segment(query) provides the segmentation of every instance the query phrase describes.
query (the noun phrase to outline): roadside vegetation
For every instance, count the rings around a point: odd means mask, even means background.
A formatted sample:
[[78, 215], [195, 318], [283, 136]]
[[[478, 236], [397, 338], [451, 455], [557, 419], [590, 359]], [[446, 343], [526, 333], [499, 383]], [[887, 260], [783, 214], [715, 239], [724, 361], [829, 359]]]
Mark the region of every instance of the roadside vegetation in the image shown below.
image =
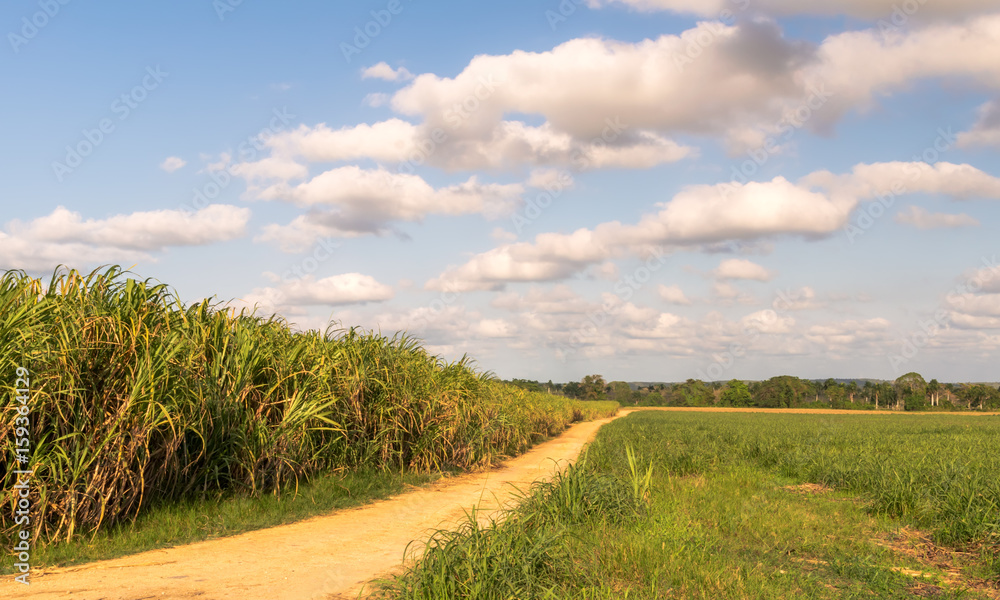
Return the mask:
[[639, 412], [604, 426], [582, 461], [551, 483], [534, 486], [521, 506], [497, 521], [477, 523], [473, 515], [456, 531], [441, 531], [423, 546], [424, 558], [410, 563], [406, 572], [379, 585], [381, 599], [488, 599], [821, 598], [1000, 598], [1000, 459], [992, 449], [1000, 432], [1000, 418], [950, 415], [916, 418], [897, 416]]
[[[5, 409], [0, 413], [2, 505], [0, 531], [5, 548], [20, 527], [12, 519], [17, 498], [15, 469], [31, 468], [31, 530], [35, 547], [89, 539], [108, 531], [124, 531], [152, 511], [168, 517], [177, 507], [194, 506], [192, 513], [228, 499], [276, 497], [293, 500], [314, 478], [368, 472], [382, 473], [374, 479], [354, 478], [360, 498], [385, 495], [421, 478], [408, 475], [480, 468], [525, 451], [532, 444], [559, 433], [574, 422], [612, 414], [618, 409], [614, 402], [590, 403], [512, 387], [477, 369], [468, 358], [450, 363], [428, 353], [417, 340], [402, 334], [387, 336], [354, 328], [296, 332], [281, 318], [234, 311], [208, 300], [186, 306], [165, 284], [134, 279], [117, 267], [86, 274], [60, 269], [47, 282], [13, 271], [0, 277], [0, 369]], [[30, 370], [30, 446], [25, 463], [17, 462], [13, 434], [18, 415], [14, 392], [17, 367]], [[212, 526], [172, 537], [171, 543], [267, 525], [250, 517], [221, 532]], [[171, 528], [168, 522], [149, 524], [152, 532]]]

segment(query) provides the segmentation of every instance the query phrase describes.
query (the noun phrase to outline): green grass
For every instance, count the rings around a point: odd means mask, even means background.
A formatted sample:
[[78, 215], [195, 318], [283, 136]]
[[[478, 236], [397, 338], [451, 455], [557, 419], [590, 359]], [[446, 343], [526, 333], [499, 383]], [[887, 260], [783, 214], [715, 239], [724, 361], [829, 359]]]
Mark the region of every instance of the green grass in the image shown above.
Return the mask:
[[[440, 474], [387, 471], [367, 471], [316, 476], [298, 489], [283, 496], [269, 495], [258, 497], [244, 495], [188, 500], [153, 506], [132, 522], [122, 523], [87, 538], [79, 537], [69, 542], [59, 542], [44, 546], [32, 555], [36, 567], [67, 566], [232, 535], [254, 530], [288, 524], [335, 510], [359, 506], [427, 484], [440, 478]], [[11, 566], [6, 560], [0, 567], [0, 573], [12, 573]]]
[[[982, 454], [997, 438], [1000, 419], [901, 416], [666, 413], [638, 413], [605, 426], [589, 449], [585, 462], [551, 484], [537, 486], [517, 510], [500, 521], [480, 526], [467, 522], [458, 532], [440, 532], [429, 542], [424, 559], [410, 564], [404, 575], [382, 583], [381, 597], [394, 599], [693, 598], [701, 599], [758, 598], [986, 598], [974, 585], [997, 585], [995, 522], [998, 514], [989, 512], [999, 474], [992, 454]], [[898, 540], [902, 525], [926, 527], [938, 542], [958, 545], [970, 552], [957, 562], [965, 571], [956, 579]]]

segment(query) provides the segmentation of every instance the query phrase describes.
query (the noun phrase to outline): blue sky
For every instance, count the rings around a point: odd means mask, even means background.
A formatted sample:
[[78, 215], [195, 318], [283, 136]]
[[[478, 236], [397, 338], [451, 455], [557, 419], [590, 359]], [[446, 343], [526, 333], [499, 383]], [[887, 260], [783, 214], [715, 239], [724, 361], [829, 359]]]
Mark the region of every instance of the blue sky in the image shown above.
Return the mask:
[[113, 262], [171, 284], [189, 302], [207, 297], [282, 314], [302, 328], [324, 328], [330, 320], [390, 332], [405, 328], [450, 360], [467, 353], [502, 377], [572, 380], [592, 372], [626, 380], [757, 379], [778, 375], [893, 378], [913, 369], [944, 381], [993, 380], [1000, 339], [1000, 271], [995, 230], [1000, 218], [1000, 65], [1000, 12], [987, 0], [941, 4], [848, 0], [818, 3], [787, 0], [608, 0], [488, 3], [431, 2], [283, 3], [208, 1], [148, 3], [17, 0], [0, 7], [3, 34], [0, 171], [5, 182], [0, 223], [0, 267], [45, 274], [61, 263], [86, 271]]

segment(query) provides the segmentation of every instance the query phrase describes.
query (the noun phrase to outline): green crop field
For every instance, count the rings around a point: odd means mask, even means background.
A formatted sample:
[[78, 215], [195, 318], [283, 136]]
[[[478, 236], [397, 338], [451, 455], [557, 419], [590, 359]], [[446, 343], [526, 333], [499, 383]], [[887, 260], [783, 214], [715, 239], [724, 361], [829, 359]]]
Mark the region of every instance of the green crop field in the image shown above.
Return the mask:
[[[350, 472], [393, 471], [429, 472], [480, 467], [522, 452], [535, 442], [563, 431], [570, 423], [616, 412], [615, 402], [589, 403], [518, 389], [477, 370], [467, 358], [451, 364], [425, 351], [418, 340], [353, 329], [295, 332], [282, 319], [234, 312], [210, 301], [185, 306], [166, 285], [133, 279], [116, 267], [88, 275], [60, 270], [47, 282], [9, 271], [0, 280], [0, 373], [5, 402], [0, 417], [1, 487], [0, 540], [9, 548], [19, 527], [14, 518], [19, 498], [15, 468], [31, 469], [31, 531], [37, 545], [87, 538], [132, 522], [154, 507], [172, 515], [175, 508], [199, 501], [213, 503], [229, 495], [255, 497], [278, 493], [290, 498], [313, 476]], [[357, 485], [386, 495], [411, 479], [377, 480]], [[260, 523], [236, 523], [235, 531], [275, 523], [271, 517]], [[26, 397], [27, 417], [16, 397]], [[164, 540], [178, 544], [191, 536]], [[187, 510], [193, 517], [204, 504]], [[238, 512], [255, 513], [245, 506]]]
[[1000, 436], [1000, 417], [943, 415], [785, 414], [642, 411], [604, 426], [583, 461], [554, 482], [536, 486], [520, 508], [489, 526], [466, 522], [458, 531], [440, 532], [427, 545], [427, 554], [402, 576], [381, 583], [384, 598], [705, 598], [994, 598], [1000, 595], [1000, 458], [995, 448]]

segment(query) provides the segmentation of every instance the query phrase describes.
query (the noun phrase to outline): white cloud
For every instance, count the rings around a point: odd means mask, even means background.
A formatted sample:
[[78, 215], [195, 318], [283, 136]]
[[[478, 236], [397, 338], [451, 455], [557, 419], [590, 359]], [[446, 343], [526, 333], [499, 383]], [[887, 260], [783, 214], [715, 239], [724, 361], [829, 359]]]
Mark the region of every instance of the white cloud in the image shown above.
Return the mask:
[[563, 170], [548, 168], [538, 168], [532, 170], [526, 186], [538, 189], [558, 190], [561, 191], [573, 188], [575, 181], [571, 174]]
[[418, 150], [421, 133], [420, 127], [406, 121], [394, 118], [369, 125], [363, 124], [332, 129], [325, 124], [309, 127], [301, 124], [297, 129], [277, 134], [266, 143], [276, 155], [290, 159], [299, 157], [310, 162], [335, 162], [368, 158], [381, 162], [396, 163], [405, 161]]
[[0, 268], [19, 269], [50, 269], [61, 263], [73, 266], [131, 260], [153, 260], [151, 253], [178, 246], [197, 246], [244, 237], [251, 213], [249, 209], [226, 205], [213, 205], [189, 214], [178, 210], [150, 211], [116, 215], [103, 219], [84, 219], [80, 213], [58, 206], [51, 214], [26, 222], [14, 220], [6, 224], [6, 232], [0, 232]]
[[793, 317], [785, 316], [773, 310], [761, 310], [748, 315], [741, 320], [741, 325], [744, 331], [765, 334], [786, 334], [793, 333], [796, 321]]
[[491, 219], [510, 213], [520, 200], [524, 187], [518, 184], [496, 184], [480, 183], [474, 176], [462, 183], [435, 189], [418, 176], [391, 173], [383, 168], [367, 170], [352, 165], [333, 169], [299, 185], [277, 184], [261, 188], [252, 188], [249, 193], [258, 199], [284, 201], [308, 208], [310, 212], [297, 218], [288, 226], [268, 225], [258, 240], [278, 242], [287, 250], [307, 248], [319, 236], [355, 237], [365, 235], [380, 235], [390, 232], [395, 222], [419, 222], [431, 215], [452, 215], [481, 214]]
[[294, 308], [308, 306], [340, 306], [388, 301], [395, 295], [391, 287], [380, 283], [372, 277], [355, 272], [318, 279], [312, 275], [282, 283], [275, 287], [256, 288], [240, 301], [249, 306], [257, 306], [268, 312], [295, 313]]
[[763, 267], [746, 259], [729, 259], [722, 262], [713, 272], [714, 277], [724, 280], [752, 280], [764, 282], [770, 281], [775, 275]]
[[532, 286], [526, 293], [522, 294], [512, 292], [497, 294], [490, 304], [495, 308], [518, 313], [565, 314], [582, 315], [592, 308], [590, 304], [586, 302], [571, 288], [563, 283], [546, 288]]
[[172, 156], [166, 159], [160, 164], [160, 168], [168, 173], [172, 173], [184, 167], [187, 163], [183, 158]]
[[[482, 89], [484, 82], [495, 82], [493, 91], [469, 117], [463, 129], [489, 135], [505, 113], [541, 114], [553, 131], [583, 141], [615, 136], [615, 142], [625, 142], [643, 132], [717, 133], [749, 117], [780, 117], [773, 105], [776, 98], [801, 98], [803, 89], [794, 74], [814, 53], [808, 44], [784, 41], [776, 25], [751, 23], [732, 27], [702, 23], [680, 35], [667, 35], [635, 43], [592, 38], [570, 40], [546, 52], [518, 52], [500, 56], [476, 56], [456, 78], [441, 78], [429, 73], [421, 76], [393, 96], [393, 108], [405, 115], [421, 116], [432, 125], [447, 124], [449, 109]], [[674, 57], [685, 52], [692, 40], [706, 34], [718, 42], [706, 48], [694, 66], [685, 70], [679, 69]], [[754, 45], [768, 49], [751, 59], [747, 51]]]
[[957, 312], [952, 312], [950, 315], [950, 323], [957, 328], [962, 329], [977, 331], [988, 329], [1000, 329], [1000, 318], [996, 317], [970, 315]]
[[364, 104], [371, 107], [376, 108], [384, 106], [388, 104], [390, 100], [390, 95], [383, 93], [370, 93], [365, 96], [363, 102]]
[[[900, 28], [898, 35], [887, 36], [877, 27], [831, 35], [818, 44], [787, 38], [776, 23], [763, 19], [745, 19], [732, 26], [703, 21], [685, 32], [632, 43], [596, 38], [572, 39], [548, 51], [476, 56], [453, 78], [422, 74], [392, 96], [391, 108], [418, 123], [395, 119], [332, 130], [324, 124], [280, 134], [269, 142], [273, 154], [315, 162], [371, 159], [384, 164], [410, 161], [450, 170], [515, 169], [526, 166], [572, 167], [578, 171], [609, 168], [647, 168], [697, 155], [698, 150], [673, 139], [680, 135], [721, 136], [734, 151], [774, 144], [775, 153], [787, 145], [788, 136], [803, 128], [828, 133], [846, 112], [871, 109], [881, 98], [910, 89], [920, 80], [949, 79], [961, 85], [1000, 89], [1000, 62], [991, 59], [1000, 52], [1000, 15], [986, 15], [955, 23]], [[403, 72], [381, 63], [366, 70], [372, 76], [398, 79]], [[516, 113], [542, 119], [539, 125], [507, 119]], [[920, 14], [932, 14], [939, 9], [926, 6]]]
[[[858, 165], [847, 175], [837, 175], [824, 171], [809, 174], [795, 184], [779, 176], [768, 182], [749, 182], [745, 184], [696, 185], [685, 187], [655, 213], [645, 215], [633, 226], [615, 221], [601, 224], [592, 229], [581, 229], [569, 234], [541, 234], [532, 243], [524, 242], [505, 245], [475, 256], [464, 265], [450, 268], [426, 285], [430, 289], [445, 289], [448, 285], [465, 290], [500, 289], [506, 282], [527, 281], [553, 281], [567, 278], [599, 263], [632, 254], [644, 258], [651, 248], [697, 247], [727, 242], [754, 242], [782, 236], [818, 239], [843, 230], [860, 201], [874, 199], [885, 191], [898, 190], [900, 194], [921, 192], [947, 194], [957, 198], [1000, 198], [1000, 179], [966, 165], [939, 163], [932, 167], [923, 163], [878, 163], [871, 165]], [[738, 297], [722, 285], [722, 297]]]
[[219, 163], [211, 166], [210, 171], [220, 171], [224, 169], [232, 176], [242, 177], [251, 182], [266, 180], [278, 179], [287, 181], [305, 178], [308, 174], [307, 167], [287, 158], [279, 156], [270, 156], [254, 162], [246, 163], [228, 164], [228, 157], [224, 155], [223, 160], [226, 164]]
[[944, 228], [959, 228], [980, 225], [979, 221], [965, 214], [955, 214], [931, 213], [920, 207], [911, 205], [908, 209], [898, 212], [894, 218], [897, 223], [910, 225], [922, 230]]
[[[987, 87], [1000, 88], [1000, 63], [990, 58], [1000, 52], [1000, 15], [987, 15], [963, 22], [902, 29], [899, 35], [890, 40], [877, 28], [831, 35], [818, 46], [786, 38], [776, 23], [764, 20], [746, 20], [730, 26], [705, 21], [680, 34], [632, 43], [593, 38], [573, 39], [545, 52], [515, 52], [509, 55], [476, 57], [453, 79], [425, 73], [393, 97], [393, 107], [403, 114], [422, 117], [433, 126], [447, 124], [449, 108], [475, 94], [488, 80], [493, 91], [468, 118], [462, 130], [488, 137], [505, 114], [518, 113], [542, 116], [553, 130], [582, 141], [599, 137], [608, 130], [608, 117], [620, 117], [626, 126], [623, 138], [641, 130], [669, 136], [681, 133], [735, 136], [745, 144], [754, 128], [772, 134], [805, 126], [817, 130], [828, 130], [846, 111], [870, 108], [880, 97], [908, 89], [917, 81], [935, 78], [967, 79]], [[699, 51], [689, 59], [692, 47]]]
[[727, 10], [735, 14], [747, 9], [774, 15], [842, 15], [865, 19], [882, 19], [890, 26], [903, 26], [912, 18], [916, 20], [932, 17], [954, 17], [994, 11], [997, 7], [993, 0], [955, 0], [940, 3], [924, 1], [910, 3], [901, 3], [897, 0], [829, 0], [822, 2], [804, 2], [800, 0], [743, 0], [736, 2], [729, 0], [587, 0], [587, 5], [592, 8], [614, 5], [621, 5], [645, 12], [665, 11], [709, 17], [716, 17]]
[[660, 284], [657, 290], [660, 297], [662, 299], [666, 302], [679, 305], [691, 305], [692, 301], [687, 297], [682, 289], [677, 285], [668, 286]]
[[986, 199], [1000, 199], [1000, 179], [967, 164], [956, 164], [945, 162], [938, 162], [932, 165], [922, 162], [887, 162], [856, 165], [848, 175], [834, 175], [826, 171], [815, 172], [800, 180], [800, 185], [824, 187], [829, 190], [832, 196], [854, 197], [860, 200], [871, 200], [913, 193], [942, 194], [957, 200]]
[[503, 319], [485, 319], [476, 324], [473, 329], [474, 333], [482, 337], [489, 338], [513, 338], [516, 334], [516, 328], [509, 322]]
[[608, 250], [597, 243], [592, 232], [582, 229], [572, 234], [565, 235], [548, 233], [537, 236], [533, 244], [521, 243], [506, 245], [475, 256], [463, 266], [450, 268], [439, 277], [428, 282], [425, 287], [434, 290], [468, 291], [501, 289], [507, 282], [528, 281], [554, 281], [563, 279], [592, 265], [604, 261], [609, 255]]
[[880, 317], [862, 320], [851, 320], [832, 322], [808, 327], [804, 333], [805, 339], [820, 347], [822, 353], [829, 353], [830, 358], [843, 358], [853, 352], [865, 351], [886, 352], [894, 341], [891, 332], [891, 323], [886, 319]]
[[978, 112], [978, 119], [971, 130], [959, 134], [957, 140], [958, 147], [966, 148], [984, 146], [1000, 147], [1000, 99], [996, 99], [981, 106]]
[[[532, 126], [516, 121], [500, 121], [488, 131], [460, 131], [451, 126], [436, 128], [426, 124], [416, 125], [400, 119], [390, 119], [370, 125], [365, 124], [333, 130], [324, 124], [311, 128], [301, 126], [296, 130], [276, 135], [268, 144], [275, 156], [302, 159], [313, 162], [331, 162], [370, 159], [382, 162], [417, 166], [424, 164], [451, 170], [510, 169], [525, 165], [571, 168], [581, 171], [604, 168], [645, 168], [678, 161], [696, 154], [695, 150], [648, 131], [639, 131], [610, 145], [601, 138], [578, 140], [566, 133], [557, 131], [550, 125]], [[381, 102], [383, 98], [370, 95], [368, 99]]]
[[946, 301], [950, 307], [957, 311], [970, 315], [996, 317], [1000, 317], [1000, 294], [991, 293], [981, 294], [963, 293], [965, 294], [952, 294], [947, 297]]
[[385, 62], [380, 62], [372, 66], [362, 70], [362, 79], [374, 78], [392, 82], [410, 80], [415, 76], [404, 67], [394, 69]]
[[497, 241], [504, 242], [510, 242], [515, 241], [518, 237], [516, 233], [508, 231], [500, 227], [495, 227], [491, 233], [491, 238]]

